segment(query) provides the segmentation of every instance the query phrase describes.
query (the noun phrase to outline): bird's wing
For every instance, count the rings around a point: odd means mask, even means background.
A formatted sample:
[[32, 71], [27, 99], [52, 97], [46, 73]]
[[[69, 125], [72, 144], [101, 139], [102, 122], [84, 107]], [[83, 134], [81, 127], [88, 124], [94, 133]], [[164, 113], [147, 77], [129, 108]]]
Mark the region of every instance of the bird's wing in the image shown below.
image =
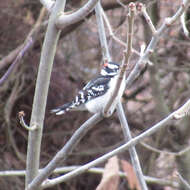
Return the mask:
[[102, 76], [100, 75], [90, 81], [84, 86], [83, 90], [87, 90], [93, 87], [93, 86], [97, 86], [104, 85], [108, 84], [111, 79], [111, 77], [109, 76]]
[[111, 79], [111, 77], [104, 76], [100, 76], [98, 77], [93, 79], [81, 90], [86, 97], [87, 101], [89, 100], [105, 94], [109, 87], [108, 84]]
[[56, 113], [58, 115], [63, 114], [68, 111], [73, 110], [84, 110], [86, 109], [84, 105], [84, 104], [90, 100], [105, 94], [109, 87], [108, 84], [111, 79], [111, 77], [102, 76], [98, 76], [98, 77], [93, 79], [89, 82], [87, 84], [83, 89], [79, 91], [75, 98], [72, 102], [65, 104], [51, 111], [52, 112]]

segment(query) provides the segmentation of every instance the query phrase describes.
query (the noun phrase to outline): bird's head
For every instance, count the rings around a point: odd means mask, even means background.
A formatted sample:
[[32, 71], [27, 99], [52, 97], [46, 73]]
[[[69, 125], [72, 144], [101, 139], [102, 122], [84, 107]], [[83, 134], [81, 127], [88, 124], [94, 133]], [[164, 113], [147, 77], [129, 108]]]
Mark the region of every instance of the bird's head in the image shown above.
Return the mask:
[[119, 68], [119, 64], [118, 64], [114, 62], [106, 62], [103, 64], [103, 68], [101, 70], [100, 74], [104, 76], [116, 76], [114, 75], [118, 74]]

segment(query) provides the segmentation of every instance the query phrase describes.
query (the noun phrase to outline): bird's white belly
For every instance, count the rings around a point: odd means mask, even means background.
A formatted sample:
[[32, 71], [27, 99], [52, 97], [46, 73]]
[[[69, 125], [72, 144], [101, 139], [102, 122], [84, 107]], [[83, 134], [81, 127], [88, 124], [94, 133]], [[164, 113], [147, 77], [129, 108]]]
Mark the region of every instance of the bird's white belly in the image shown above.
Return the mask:
[[[116, 77], [115, 77], [111, 79], [110, 85], [111, 85], [108, 91], [102, 96], [96, 98], [86, 103], [86, 105], [85, 105], [89, 112], [94, 113], [102, 112], [105, 107], [107, 104], [109, 100], [113, 93], [116, 83]], [[120, 87], [120, 89], [118, 93], [118, 95], [114, 102], [113, 102], [112, 106], [114, 109], [118, 101], [122, 97], [125, 87], [125, 76]]]

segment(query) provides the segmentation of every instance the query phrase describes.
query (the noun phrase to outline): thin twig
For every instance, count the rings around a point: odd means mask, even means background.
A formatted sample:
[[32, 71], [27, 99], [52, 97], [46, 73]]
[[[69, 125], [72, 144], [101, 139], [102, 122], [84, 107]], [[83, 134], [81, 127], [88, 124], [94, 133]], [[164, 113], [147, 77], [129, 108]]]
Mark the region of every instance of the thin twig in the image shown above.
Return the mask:
[[176, 156], [181, 156], [187, 152], [190, 151], [190, 147], [187, 147], [182, 150], [178, 152], [171, 152], [163, 150], [160, 150], [156, 148], [151, 146], [148, 144], [144, 142], [140, 142], [140, 146], [141, 145], [145, 148], [149, 150], [159, 154], [163, 154], [175, 156], [178, 157]]
[[129, 88], [133, 82], [137, 77], [142, 69], [143, 69], [146, 64], [148, 60], [150, 55], [151, 55], [157, 44], [160, 38], [166, 29], [174, 23], [183, 13], [187, 7], [190, 0], [184, 0], [183, 4], [180, 7], [177, 11], [172, 17], [166, 18], [161, 26], [153, 36], [148, 46], [145, 51], [144, 55], [140, 57], [139, 61], [137, 63], [132, 71], [128, 77], [126, 81], [126, 88]]
[[3, 76], [1, 77], [0, 82], [0, 86], [3, 85], [3, 84], [12, 72], [14, 69], [18, 64], [21, 59], [28, 50], [33, 44], [33, 42], [32, 38], [29, 38], [25, 45], [24, 45], [22, 49], [19, 53], [14, 61]]
[[177, 110], [174, 116], [176, 120], [177, 119], [181, 119], [181, 118], [189, 115], [190, 113], [190, 99], [180, 108], [182, 109]]
[[138, 8], [138, 11], [142, 12], [143, 15], [145, 19], [148, 24], [153, 35], [156, 33], [156, 29], [153, 23], [152, 22], [151, 18], [150, 17], [147, 12], [145, 5], [141, 3], [139, 3], [137, 4]]
[[[153, 126], [143, 133], [132, 139], [128, 142], [114, 150], [108, 153], [89, 163], [84, 165], [77, 169], [68, 173], [63, 176], [58, 177], [51, 180], [48, 180], [43, 183], [42, 187], [44, 188], [53, 186], [56, 184], [57, 184], [70, 180], [70, 179], [79, 175], [87, 171], [89, 168], [94, 167], [99, 164], [104, 162], [108, 159], [116, 155], [129, 149], [129, 147], [133, 147], [134, 146], [145, 138], [153, 134], [168, 124], [174, 117], [175, 111], [168, 116]], [[27, 189], [30, 190], [32, 189]]]
[[16, 57], [14, 61], [0, 80], [0, 85], [2, 85], [13, 71], [16, 66], [20, 63], [20, 61], [24, 55], [33, 45], [37, 35], [40, 30], [40, 26], [45, 15], [45, 10], [46, 9], [42, 8], [39, 15], [37, 20], [34, 26], [26, 38], [25, 42], [21, 45], [19, 46], [14, 50], [0, 62], [1, 66], [1, 69], [5, 64], [10, 61], [10, 59], [14, 58], [14, 56]]
[[125, 75], [128, 64], [129, 66], [129, 61], [131, 56], [132, 50], [132, 46], [133, 30], [134, 18], [136, 10], [136, 7], [134, 3], [130, 3], [129, 6], [128, 24], [127, 42], [127, 48], [124, 52], [124, 58], [123, 58], [121, 67], [120, 71], [115, 87], [114, 91], [111, 96], [108, 102], [103, 111], [103, 115], [106, 117], [108, 117], [113, 113], [114, 107], [112, 107], [114, 101], [117, 97], [119, 90], [121, 86], [122, 81], [125, 80]]
[[15, 49], [10, 52], [9, 53], [9, 54], [3, 57], [0, 61], [0, 70], [1, 70], [14, 60], [19, 53], [22, 49], [23, 48], [23, 44], [20, 45], [15, 48]]
[[183, 31], [186, 37], [189, 38], [190, 36], [189, 37], [189, 32], [186, 25], [186, 11], [183, 11], [185, 12], [181, 15], [180, 19]]
[[[136, 175], [138, 179], [139, 184], [142, 190], [148, 190], [148, 188], [145, 181], [143, 173], [141, 167], [137, 152], [136, 153], [135, 145], [134, 147], [130, 147], [129, 150], [130, 155], [132, 162], [133, 167], [135, 171]], [[120, 100], [117, 105], [117, 113], [120, 120], [120, 121], [124, 135], [125, 141], [126, 142], [130, 141], [132, 138], [128, 124], [127, 119], [124, 112], [121, 102]]]
[[23, 112], [25, 111], [21, 111], [18, 113], [19, 121], [20, 119], [20, 124], [26, 129], [30, 131], [36, 130], [37, 128], [37, 126], [35, 125], [31, 126], [31, 127], [26, 124], [24, 120], [25, 113]]
[[[115, 35], [112, 29], [111, 25], [105, 12], [102, 7], [102, 14], [105, 22], [108, 29], [109, 34], [111, 38], [112, 38], [118, 43], [125, 48], [127, 48], [127, 43], [126, 43], [121, 40], [116, 36]], [[140, 54], [137, 50], [133, 49], [132, 48], [132, 52], [139, 56], [140, 56]]]
[[102, 11], [100, 12], [102, 12], [102, 16], [103, 16], [105, 22], [108, 29], [108, 31], [111, 37], [117, 42], [124, 47], [127, 48], [127, 44], [115, 36], [114, 34], [111, 26], [107, 16], [104, 11], [102, 7]]
[[99, 37], [101, 46], [101, 50], [103, 51], [101, 51], [103, 55], [103, 59], [106, 60], [111, 61], [111, 55], [110, 55], [107, 43], [106, 35], [103, 21], [102, 14], [103, 11], [101, 10], [103, 10], [100, 3], [99, 1], [95, 7], [96, 17], [98, 27]]
[[18, 76], [22, 75], [22, 68], [17, 74], [17, 78], [15, 80], [14, 85], [13, 87], [10, 95], [4, 106], [4, 116], [6, 124], [6, 128], [8, 137], [8, 141], [9, 141], [16, 155], [21, 162], [25, 164], [26, 163], [26, 159], [25, 155], [21, 152], [20, 151], [18, 147], [15, 139], [13, 134], [13, 130], [11, 128], [11, 124], [12, 120], [11, 119], [11, 115], [13, 108], [15, 102], [17, 98], [19, 93], [22, 91], [24, 83], [22, 80], [21, 84]]
[[118, 4], [119, 4], [125, 9], [128, 7], [119, 0], [117, 0]]
[[190, 185], [182, 176], [179, 172], [177, 172], [177, 176], [178, 176], [182, 184], [185, 188], [189, 190], [190, 189]]
[[[166, 180], [164, 179], [147, 176], [144, 176], [145, 179], [147, 183], [152, 184], [156, 184], [164, 186], [170, 186], [175, 188], [179, 188], [179, 185], [177, 181]], [[26, 174], [26, 170], [8, 170], [4, 171], [0, 171], [0, 177], [10, 177], [21, 176], [25, 176]], [[61, 174], [69, 172], [78, 168], [82, 166], [76, 165], [78, 166], [69, 166], [56, 168], [53, 172], [55, 174]], [[85, 172], [96, 174], [98, 174], [102, 175], [104, 171], [104, 168], [94, 167], [95, 168], [91, 168]], [[127, 174], [121, 171], [119, 171], [119, 176], [123, 178], [126, 178], [127, 176]], [[44, 169], [39, 169], [39, 172], [43, 170]]]

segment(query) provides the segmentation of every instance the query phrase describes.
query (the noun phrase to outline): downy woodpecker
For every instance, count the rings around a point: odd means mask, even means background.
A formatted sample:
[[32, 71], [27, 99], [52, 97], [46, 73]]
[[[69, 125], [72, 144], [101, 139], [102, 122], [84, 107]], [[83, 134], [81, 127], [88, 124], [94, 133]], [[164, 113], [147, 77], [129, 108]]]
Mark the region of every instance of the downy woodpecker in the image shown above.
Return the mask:
[[[113, 92], [116, 85], [116, 82], [119, 75], [119, 64], [112, 62], [106, 62], [101, 70], [100, 75], [88, 82], [86, 86], [81, 90], [79, 91], [74, 100], [59, 107], [50, 111], [53, 113], [56, 113], [56, 115], [60, 115], [63, 114], [68, 111], [84, 111], [86, 110], [92, 113], [95, 113], [103, 111], [103, 110], [107, 104]], [[125, 85], [125, 77], [124, 77], [121, 84], [119, 91], [115, 100], [112, 104], [113, 107], [115, 107], [118, 101], [122, 96], [124, 91]]]

